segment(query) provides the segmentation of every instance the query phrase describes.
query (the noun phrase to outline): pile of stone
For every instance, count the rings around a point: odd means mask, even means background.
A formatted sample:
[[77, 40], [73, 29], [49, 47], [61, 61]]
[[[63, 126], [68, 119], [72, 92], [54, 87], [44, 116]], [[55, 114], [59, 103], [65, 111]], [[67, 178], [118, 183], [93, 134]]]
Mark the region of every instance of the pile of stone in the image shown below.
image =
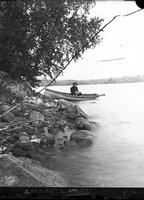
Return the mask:
[[[74, 130], [71, 133], [69, 138], [66, 135], [66, 141], [65, 143], [69, 144], [74, 143], [78, 145], [79, 147], [83, 147], [88, 146], [92, 144], [94, 140], [94, 137], [92, 133], [93, 129], [97, 126], [97, 123], [89, 121], [88, 118], [87, 114], [77, 105], [75, 105], [67, 101], [63, 100], [59, 100], [58, 103], [58, 108], [62, 113], [62, 115], [66, 116], [67, 120], [70, 120], [71, 124], [73, 124], [73, 126]], [[69, 141], [67, 140], [69, 139]]]
[[11, 105], [5, 102], [0, 102], [0, 137], [1, 141], [0, 143], [1, 151], [5, 153], [11, 151], [14, 155], [21, 156], [26, 156], [30, 157], [30, 153], [34, 151], [34, 143], [44, 144], [49, 145], [54, 145], [54, 137], [65, 125], [65, 120], [59, 120], [58, 117], [56, 104], [47, 102], [44, 103], [41, 98], [31, 97], [20, 103], [16, 103], [15, 105]]
[[[55, 101], [43, 95], [35, 95], [30, 89], [26, 92], [25, 88], [15, 85], [10, 85], [7, 87], [0, 87], [0, 159], [1, 163], [0, 168], [0, 186], [59, 186], [58, 182], [53, 182], [53, 180], [60, 180], [60, 177], [56, 178], [53, 172], [48, 171], [41, 167], [42, 163], [47, 163], [47, 161], [51, 155], [51, 150], [66, 151], [70, 151], [91, 145], [94, 139], [92, 131], [96, 124], [89, 121], [87, 116], [80, 107], [64, 100]], [[33, 164], [33, 160], [41, 162], [39, 165]], [[25, 182], [22, 177], [28, 179]], [[26, 178], [30, 175], [31, 175], [31, 179]], [[65, 185], [62, 180], [61, 186]], [[44, 174], [40, 172], [44, 170]], [[21, 160], [23, 157], [24, 161]]]
[[79, 106], [64, 100], [60, 100], [56, 102], [44, 96], [38, 97], [33, 96], [24, 98], [21, 102], [16, 102], [10, 103], [3, 101], [0, 102], [0, 153], [11, 153], [16, 156], [32, 158], [39, 152], [47, 151], [48, 147], [54, 147], [58, 148], [62, 150], [73, 149], [93, 144], [94, 137], [91, 133], [94, 124], [88, 121], [88, 116], [81, 110]]

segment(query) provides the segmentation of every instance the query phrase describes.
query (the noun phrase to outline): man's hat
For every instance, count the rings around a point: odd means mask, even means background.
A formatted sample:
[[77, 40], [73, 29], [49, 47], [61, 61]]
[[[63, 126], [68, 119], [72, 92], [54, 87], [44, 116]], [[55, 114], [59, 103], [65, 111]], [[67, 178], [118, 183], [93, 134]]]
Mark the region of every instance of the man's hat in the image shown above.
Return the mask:
[[73, 86], [74, 84], [78, 85], [78, 83], [77, 82], [73, 82]]

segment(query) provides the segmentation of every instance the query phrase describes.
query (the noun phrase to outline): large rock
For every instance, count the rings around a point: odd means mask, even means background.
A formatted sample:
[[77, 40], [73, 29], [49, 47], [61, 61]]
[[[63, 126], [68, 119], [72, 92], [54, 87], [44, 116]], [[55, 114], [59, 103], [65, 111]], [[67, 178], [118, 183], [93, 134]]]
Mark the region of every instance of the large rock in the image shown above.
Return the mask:
[[9, 103], [9, 100], [6, 95], [0, 94], [0, 102]]
[[13, 154], [18, 157], [26, 157], [24, 156], [28, 157], [31, 157], [32, 153], [33, 155], [34, 150], [34, 146], [32, 142], [30, 141], [22, 141], [21, 140], [17, 141], [14, 145], [14, 146], [12, 150]]
[[80, 109], [80, 107], [76, 105], [72, 105], [68, 107], [64, 110], [64, 114], [67, 118], [72, 119], [76, 119], [78, 117], [85, 117], [86, 119], [87, 115]]
[[30, 114], [30, 115], [29, 119], [33, 121], [34, 119], [35, 123], [35, 124], [39, 124], [40, 121], [44, 121], [44, 114], [43, 116], [40, 112], [36, 111], [32, 111]]
[[9, 110], [10, 110], [10, 106], [6, 104], [4, 104], [0, 106], [0, 114], [1, 114]]
[[80, 117], [87, 118], [89, 116], [77, 105], [75, 105], [75, 106], [77, 110], [77, 116], [75, 117]]
[[30, 157], [28, 153], [26, 153], [28, 152], [18, 147], [13, 147], [11, 151], [12, 151], [13, 155], [17, 157]]
[[90, 122], [86, 119], [81, 117], [82, 118], [76, 118], [75, 122], [76, 128], [83, 130], [87, 130], [91, 131], [92, 130], [92, 126]]
[[79, 148], [78, 144], [74, 141], [67, 139], [65, 139], [64, 144], [62, 150], [67, 151], [75, 150]]
[[42, 115], [43, 114], [46, 121], [51, 117], [51, 111], [47, 110], [41, 111]]
[[83, 110], [77, 105], [72, 104], [72, 103], [62, 99], [63, 100], [59, 100], [57, 104], [58, 108], [58, 110], [64, 111], [63, 112], [64, 114], [67, 118], [74, 119], [78, 117], [82, 117], [87, 118], [87, 114], [83, 112]]
[[24, 141], [26, 142], [17, 141], [14, 146], [17, 147], [18, 147], [24, 150], [29, 151], [33, 151], [34, 149], [33, 145], [31, 141]]
[[7, 122], [11, 122], [14, 118], [15, 117], [13, 113], [11, 112], [9, 112], [5, 114], [2, 118], [3, 121]]
[[89, 131], [83, 130], [76, 130], [78, 131], [74, 131], [70, 137], [70, 140], [73, 141], [74, 141], [81, 146], [88, 146], [92, 144], [93, 142], [94, 137], [93, 136]]
[[63, 99], [61, 99], [57, 102], [57, 106], [59, 110], [63, 110], [69, 108], [67, 107], [74, 105], [72, 103]]
[[53, 146], [55, 143], [55, 138], [50, 136], [51, 137], [42, 137], [40, 141], [40, 145], [43, 146]]
[[30, 142], [30, 139], [28, 135], [21, 135], [19, 138], [20, 141], [23, 142]]
[[3, 154], [5, 155], [0, 155], [0, 187], [62, 187], [66, 186], [66, 184], [62, 177], [56, 172], [40, 166], [40, 163], [26, 158], [15, 158], [14, 156]]

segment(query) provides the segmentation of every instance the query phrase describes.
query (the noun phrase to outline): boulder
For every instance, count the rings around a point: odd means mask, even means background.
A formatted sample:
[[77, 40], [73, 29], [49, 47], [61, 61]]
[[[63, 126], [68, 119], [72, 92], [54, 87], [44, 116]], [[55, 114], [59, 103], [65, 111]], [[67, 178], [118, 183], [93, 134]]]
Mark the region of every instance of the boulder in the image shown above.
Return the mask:
[[74, 141], [72, 141], [67, 139], [64, 141], [64, 145], [62, 150], [67, 151], [75, 150], [79, 148], [78, 144]]
[[47, 110], [43, 110], [45, 111], [42, 111], [42, 113], [46, 119], [50, 117], [51, 113], [51, 112]]
[[62, 138], [58, 137], [60, 138], [56, 138], [55, 142], [57, 146], [58, 145], [64, 145], [65, 140], [63, 136]]
[[43, 146], [53, 146], [55, 143], [55, 138], [50, 136], [48, 137], [42, 137], [40, 141], [40, 145]]
[[0, 187], [62, 187], [66, 186], [66, 184], [63, 178], [58, 173], [41, 166], [39, 162], [26, 158], [17, 158], [11, 155], [10, 155], [2, 154], [4, 155], [0, 155]]
[[23, 142], [30, 142], [30, 139], [28, 135], [26, 135], [22, 134], [19, 138], [20, 141]]
[[18, 147], [13, 147], [11, 151], [12, 151], [13, 155], [17, 157], [26, 157], [27, 156], [27, 152], [24, 150]]
[[6, 102], [9, 103], [9, 100], [6, 96], [6, 95], [1, 94], [0, 97], [0, 101], [6, 103]]
[[63, 99], [60, 99], [57, 103], [58, 110], [61, 110], [69, 108], [67, 107], [74, 105], [72, 103]]
[[19, 116], [23, 116], [23, 115], [25, 112], [25, 110], [21, 110], [23, 109], [19, 106], [15, 108], [12, 112], [14, 115]]
[[34, 150], [33, 143], [30, 141], [26, 141], [20, 142], [22, 141], [17, 141], [14, 145], [14, 147], [17, 147], [22, 149], [28, 152], [33, 151]]
[[80, 117], [81, 118], [76, 118], [75, 122], [76, 128], [83, 130], [87, 130], [91, 131], [92, 129], [92, 125], [91, 124], [87, 119]]
[[4, 104], [0, 106], [0, 112], [1, 114], [9, 110], [10, 110], [10, 106], [6, 104]]
[[40, 112], [36, 111], [32, 111], [30, 114], [30, 115], [29, 119], [32, 120], [36, 120], [35, 124], [39, 124], [39, 120], [42, 121], [44, 121], [44, 114], [43, 116]]
[[88, 146], [92, 144], [93, 142], [94, 137], [93, 136], [89, 131], [83, 130], [76, 130], [78, 131], [74, 131], [70, 137], [71, 142], [72, 141], [74, 141], [80, 146]]
[[31, 157], [32, 153], [33, 155], [34, 150], [34, 146], [32, 142], [30, 141], [22, 141], [24, 142], [20, 141], [17, 141], [14, 145], [13, 149], [12, 147], [12, 152], [15, 156], [22, 157], [26, 157], [24, 156], [29, 157]]
[[67, 118], [71, 119], [75, 119], [77, 116], [78, 112], [76, 107], [72, 105], [68, 107], [64, 110], [64, 114]]
[[11, 122], [14, 118], [15, 117], [13, 113], [11, 112], [9, 112], [5, 114], [2, 118], [3, 121], [7, 122]]
[[77, 105], [72, 104], [72, 103], [62, 99], [63, 100], [59, 100], [57, 104], [58, 110], [63, 111], [65, 116], [71, 119], [74, 119], [78, 117], [82, 117], [87, 118], [86, 112], [85, 114], [82, 109]]
[[79, 117], [82, 117], [87, 118], [87, 115], [82, 111], [78, 105], [72, 105], [68, 107], [64, 110], [64, 114], [67, 118], [71, 119], [75, 119]]
[[77, 105], [74, 106], [77, 108], [77, 112], [79, 113], [77, 113], [77, 117], [81, 117], [86, 118], [89, 116]]

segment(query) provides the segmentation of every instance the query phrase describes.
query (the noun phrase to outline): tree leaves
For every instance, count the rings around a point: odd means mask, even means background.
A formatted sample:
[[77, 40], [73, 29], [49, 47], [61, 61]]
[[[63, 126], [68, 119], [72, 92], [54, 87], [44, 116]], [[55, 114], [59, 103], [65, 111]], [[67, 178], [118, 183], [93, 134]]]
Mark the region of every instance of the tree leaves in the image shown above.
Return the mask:
[[[19, 0], [15, 2], [4, 2], [0, 3], [0, 17], [1, 21], [0, 28], [0, 71], [7, 73], [7, 75], [17, 80], [28, 80], [32, 86], [38, 85], [38, 77], [47, 74], [52, 78], [63, 69], [65, 65], [82, 47], [100, 28], [102, 20], [98, 18], [88, 19], [88, 14], [89, 10], [95, 1], [93, 0], [43, 0], [31, 0], [23, 1]], [[80, 57], [81, 57], [85, 50], [89, 48], [94, 47], [100, 42], [100, 36], [97, 36], [92, 42], [87, 45], [85, 49], [74, 58], [75, 62]]]

